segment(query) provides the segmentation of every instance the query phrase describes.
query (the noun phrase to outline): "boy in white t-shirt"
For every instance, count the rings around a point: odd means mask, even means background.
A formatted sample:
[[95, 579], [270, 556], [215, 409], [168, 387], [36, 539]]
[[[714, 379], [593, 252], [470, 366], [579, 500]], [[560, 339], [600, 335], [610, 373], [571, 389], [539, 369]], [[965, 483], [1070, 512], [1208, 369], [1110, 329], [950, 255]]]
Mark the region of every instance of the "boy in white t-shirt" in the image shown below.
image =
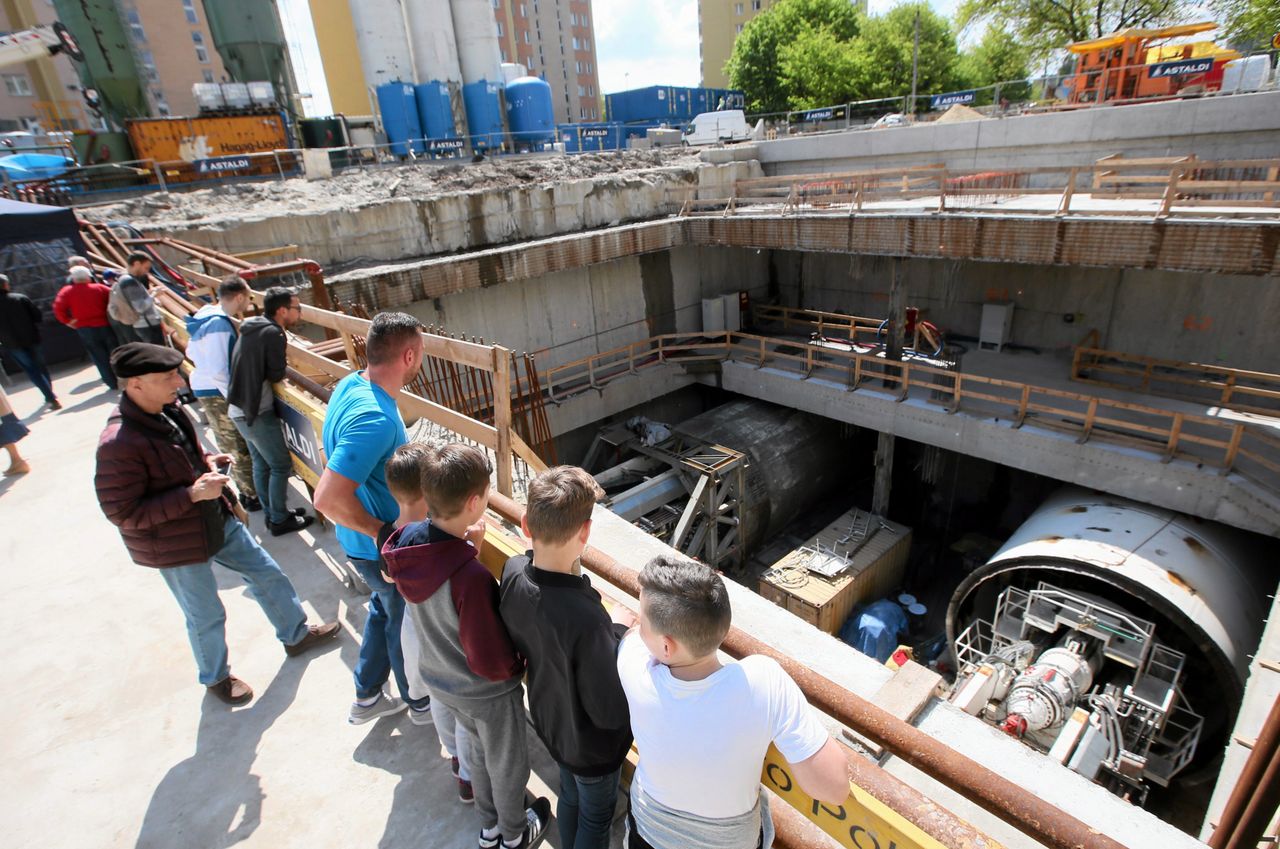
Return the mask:
[[626, 849], [681, 849], [694, 845], [711, 849], [752, 849], [772, 846], [773, 827], [759, 779], [770, 742], [784, 755], [800, 787], [813, 798], [835, 805], [845, 803], [849, 790], [848, 767], [844, 753], [819, 721], [795, 683], [773, 659], [755, 655], [739, 661], [721, 660], [717, 651], [731, 625], [730, 601], [722, 579], [708, 565], [658, 556], [640, 571], [640, 624], [621, 641], [618, 656], [619, 675], [628, 703], [639, 762], [631, 787]]

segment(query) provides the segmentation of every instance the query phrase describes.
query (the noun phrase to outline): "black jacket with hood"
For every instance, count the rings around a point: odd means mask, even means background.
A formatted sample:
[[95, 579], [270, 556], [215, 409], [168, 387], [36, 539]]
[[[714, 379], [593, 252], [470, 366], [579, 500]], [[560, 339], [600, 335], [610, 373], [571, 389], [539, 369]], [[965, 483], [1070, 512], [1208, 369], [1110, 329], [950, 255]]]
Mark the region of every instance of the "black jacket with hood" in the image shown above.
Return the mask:
[[232, 352], [231, 373], [227, 402], [243, 411], [246, 422], [251, 425], [259, 414], [265, 382], [276, 383], [285, 378], [287, 340], [283, 328], [264, 316], [255, 316], [241, 323], [240, 335]]

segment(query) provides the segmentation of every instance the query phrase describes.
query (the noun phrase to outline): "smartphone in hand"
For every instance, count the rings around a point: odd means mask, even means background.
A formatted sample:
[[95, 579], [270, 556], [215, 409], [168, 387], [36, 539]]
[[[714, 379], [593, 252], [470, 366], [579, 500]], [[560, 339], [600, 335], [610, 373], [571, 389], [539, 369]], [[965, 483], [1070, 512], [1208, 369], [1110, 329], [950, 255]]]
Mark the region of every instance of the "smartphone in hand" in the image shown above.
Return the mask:
[[225, 476], [229, 476], [232, 463], [228, 460], [219, 462], [214, 466], [217, 473]]

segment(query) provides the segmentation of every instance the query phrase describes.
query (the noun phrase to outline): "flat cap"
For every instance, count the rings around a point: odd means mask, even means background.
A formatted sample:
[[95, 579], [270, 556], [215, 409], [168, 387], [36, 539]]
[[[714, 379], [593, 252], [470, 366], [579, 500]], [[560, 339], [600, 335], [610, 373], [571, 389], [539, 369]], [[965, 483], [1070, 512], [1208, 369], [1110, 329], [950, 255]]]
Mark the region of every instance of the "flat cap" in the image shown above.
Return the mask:
[[126, 378], [173, 370], [179, 366], [184, 358], [182, 353], [169, 347], [143, 342], [131, 342], [118, 347], [111, 353], [110, 364], [113, 372], [117, 378]]

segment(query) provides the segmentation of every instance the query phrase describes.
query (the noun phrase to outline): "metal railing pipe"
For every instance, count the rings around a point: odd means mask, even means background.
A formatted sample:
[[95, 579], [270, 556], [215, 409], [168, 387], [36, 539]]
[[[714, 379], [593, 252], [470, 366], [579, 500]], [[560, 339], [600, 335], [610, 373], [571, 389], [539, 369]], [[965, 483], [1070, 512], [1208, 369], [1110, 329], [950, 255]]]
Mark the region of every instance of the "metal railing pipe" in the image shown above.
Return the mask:
[[[733, 656], [764, 655], [777, 661], [818, 709], [927, 774], [994, 815], [1052, 849], [1123, 849], [1123, 845], [990, 769], [957, 752], [936, 739], [734, 626], [724, 641], [723, 649]], [[991, 839], [927, 799], [917, 791], [879, 770], [892, 785], [882, 784], [878, 799], [948, 847], [990, 846]], [[589, 545], [581, 560], [586, 567], [625, 591], [638, 597], [640, 590], [637, 572], [619, 564], [615, 559]], [[518, 524], [525, 511], [516, 501], [493, 493], [488, 505], [504, 518]], [[874, 776], [865, 772], [858, 780], [874, 780]]]

